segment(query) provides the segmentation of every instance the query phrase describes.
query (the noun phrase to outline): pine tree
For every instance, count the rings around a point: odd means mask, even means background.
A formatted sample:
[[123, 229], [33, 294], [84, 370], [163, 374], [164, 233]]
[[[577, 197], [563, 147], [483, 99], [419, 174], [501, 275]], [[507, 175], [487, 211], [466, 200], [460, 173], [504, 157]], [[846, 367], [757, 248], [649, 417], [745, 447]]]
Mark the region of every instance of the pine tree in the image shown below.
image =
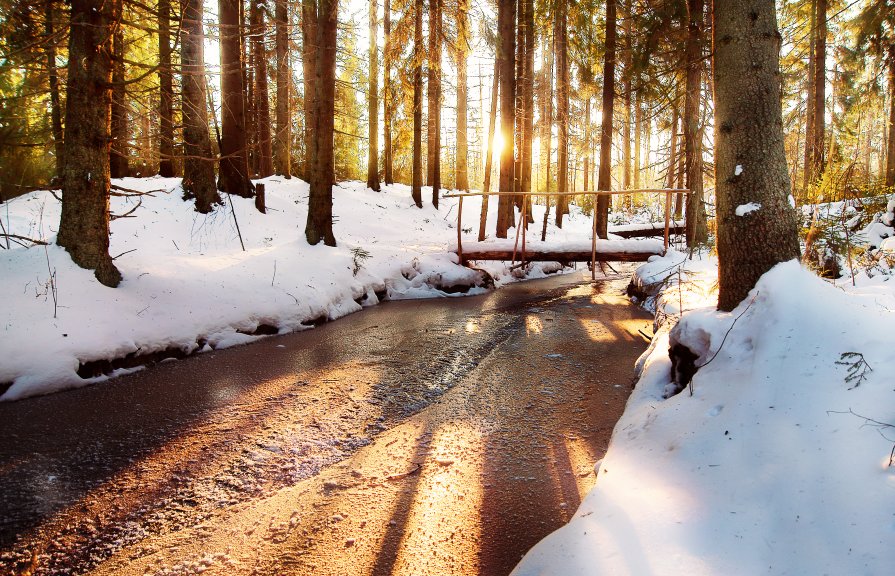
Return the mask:
[[275, 0], [275, 34], [277, 71], [276, 104], [275, 172], [289, 179], [292, 173], [291, 158], [291, 106], [290, 99], [292, 74], [289, 63], [289, 48], [288, 44], [289, 24], [289, 17], [287, 0]]
[[378, 76], [379, 72], [377, 39], [378, 29], [378, 18], [376, 0], [370, 0], [369, 18], [370, 22], [370, 60], [368, 102], [369, 128], [368, 133], [368, 158], [367, 187], [375, 191], [380, 191], [378, 159], [378, 91]]
[[218, 190], [244, 197], [252, 197], [254, 188], [249, 178], [247, 130], [243, 68], [244, 68], [240, 11], [241, 2], [237, 0], [219, 0], [221, 79], [221, 97], [222, 103], [220, 152], [221, 156], [219, 169]]
[[[615, 88], [616, 28], [617, 9], [616, 0], [607, 0], [606, 9], [606, 32], [602, 100], [602, 118], [600, 148], [600, 160], [597, 190], [602, 191], [608, 191], [612, 189], [611, 175], [611, 157]], [[610, 197], [605, 195], [597, 196], [596, 211], [595, 215], [597, 232], [600, 238], [606, 238], [608, 234], [608, 215], [610, 203]]]

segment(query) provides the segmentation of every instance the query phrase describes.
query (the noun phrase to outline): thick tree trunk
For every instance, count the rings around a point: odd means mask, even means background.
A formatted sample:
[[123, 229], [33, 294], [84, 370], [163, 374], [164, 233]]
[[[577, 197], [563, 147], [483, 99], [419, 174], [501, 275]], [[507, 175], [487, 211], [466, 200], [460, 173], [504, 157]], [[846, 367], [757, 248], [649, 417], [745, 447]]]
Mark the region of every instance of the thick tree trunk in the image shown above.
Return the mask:
[[[112, 43], [112, 94], [110, 172], [112, 178], [122, 178], [128, 176], [128, 148], [129, 136], [125, 66], [124, 61], [125, 56], [123, 28], [120, 24], [113, 28]], [[122, 0], [112, 0], [113, 19], [120, 22], [123, 6]]]
[[[714, 75], [716, 120], [715, 143], [717, 198], [719, 281], [719, 309], [729, 311], [736, 307], [747, 295], [761, 275], [778, 263], [799, 257], [796, 214], [792, 208], [782, 126], [779, 56], [781, 38], [777, 26], [774, 0], [716, 0], [714, 8]], [[754, 202], [758, 208], [740, 216], [736, 214], [737, 208]]]
[[375, 191], [380, 192], [379, 169], [378, 137], [379, 129], [378, 119], [379, 97], [379, 89], [378, 78], [379, 72], [377, 39], [378, 29], [378, 20], [376, 0], [370, 0], [370, 61], [368, 101], [368, 113], [369, 117], [368, 136], [369, 140], [368, 153], [367, 187]]
[[427, 92], [428, 100], [427, 175], [427, 183], [432, 186], [432, 205], [438, 208], [441, 183], [441, 38], [442, 29], [441, 0], [430, 0], [429, 27], [429, 59]]
[[291, 110], [290, 99], [292, 74], [289, 63], [289, 20], [287, 0], [275, 0], [277, 78], [276, 95], [276, 112], [275, 169], [276, 173], [287, 178], [291, 178], [291, 141], [292, 137], [291, 126]]
[[703, 194], [702, 132], [699, 125], [702, 81], [703, 25], [704, 0], [688, 0], [688, 36], [686, 46], [687, 69], [684, 120], [685, 154], [685, 168], [687, 187], [690, 192], [687, 198], [686, 225], [686, 238], [688, 247], [694, 247], [707, 241], [708, 235]]
[[[532, 154], [534, 126], [534, 63], [535, 43], [534, 0], [519, 0], [524, 4], [525, 34], [525, 43], [523, 73], [521, 92], [524, 112], [523, 119], [523, 125], [524, 135], [522, 140], [521, 159], [521, 190], [525, 192], [532, 192]], [[526, 209], [529, 223], [534, 221], [530, 209]], [[531, 198], [527, 197], [527, 201], [530, 207]]]
[[334, 150], [333, 143], [334, 129], [335, 79], [336, 65], [338, 0], [317, 0], [315, 28], [316, 32], [315, 43], [317, 47], [315, 51], [313, 85], [315, 107], [313, 133], [315, 154], [312, 158], [310, 177], [309, 204], [305, 235], [309, 244], [314, 245], [322, 240], [327, 246], [336, 246], [336, 241], [333, 233], [332, 192], [334, 181]]
[[[616, 0], [607, 0], [606, 11], [606, 44], [604, 66], [604, 78], [602, 96], [602, 119], [600, 149], [600, 161], [597, 190], [608, 191], [612, 189], [611, 172], [611, 160], [615, 83], [616, 37]], [[606, 238], [608, 231], [608, 217], [610, 201], [610, 196], [597, 196], [596, 228], [600, 238]]]
[[[484, 164], [483, 192], [488, 193], [490, 190], [490, 184], [494, 151], [493, 146], [495, 137], [497, 110], [497, 104], [499, 96], [499, 83], [501, 66], [499, 60], [495, 57], [490, 107], [489, 130], [487, 134], [487, 139], [486, 152]], [[486, 225], [489, 201], [489, 196], [483, 196], [480, 217], [480, 222], [478, 240], [484, 241], [486, 233]]]
[[422, 67], [424, 56], [422, 16], [424, 7], [423, 0], [415, 0], [414, 21], [414, 60], [413, 83], [413, 140], [412, 163], [412, 197], [418, 209], [423, 207], [421, 194], [422, 180]]
[[[515, 107], [515, 0], [498, 0], [498, 42], [497, 57], [501, 67], [500, 74], [500, 99], [501, 131], [503, 143], [500, 155], [500, 167], [499, 192], [514, 192], [514, 131]], [[496, 237], [506, 238], [508, 228], [512, 225], [513, 217], [512, 195], [498, 196], [498, 215], [496, 227]]]
[[467, 70], [467, 58], [469, 50], [469, 27], [468, 22], [469, 0], [458, 0], [457, 13], [457, 43], [455, 52], [457, 68], [457, 137], [455, 186], [458, 190], [469, 191], [468, 158], [468, 93]]
[[813, 102], [809, 102], [809, 106], [814, 106], [814, 130], [812, 174], [815, 180], [822, 175], [825, 164], [825, 107], [826, 93], [825, 86], [826, 80], [825, 76], [827, 24], [827, 0], [817, 0], [817, 31], [814, 46], [814, 85]]
[[174, 128], [173, 117], [174, 109], [172, 55], [170, 40], [171, 6], [171, 0], [158, 0], [158, 20], [159, 32], [158, 36], [159, 66], [159, 106], [158, 110], [159, 120], [159, 175], [165, 177], [172, 177], [176, 175], [174, 160]]
[[302, 57], [304, 96], [303, 104], [304, 110], [304, 141], [305, 145], [303, 169], [304, 179], [310, 182], [313, 164], [317, 154], [316, 146], [317, 142], [314, 131], [316, 126], [315, 79], [317, 44], [317, 0], [302, 0], [301, 24], [302, 42]]
[[638, 89], [635, 93], [635, 97], [634, 112], [635, 116], [634, 123], [634, 152], [633, 175], [633, 189], [641, 189], [642, 143], [643, 119], [643, 111], [640, 91], [638, 85]]
[[267, 27], [265, 17], [267, 11], [266, 0], [253, 0], [251, 13], [252, 25], [252, 47], [254, 63], [254, 93], [257, 147], [257, 160], [256, 164], [258, 177], [263, 178], [270, 176], [274, 173], [272, 158], [272, 145], [267, 60], [265, 41], [267, 34]]
[[393, 164], [392, 123], [393, 106], [392, 79], [391, 75], [392, 59], [391, 55], [393, 50], [391, 35], [391, 5], [390, 0], [384, 0], [384, 22], [383, 79], [383, 91], [384, 97], [383, 110], [384, 132], [384, 148], [383, 155], [385, 184], [389, 185], [394, 183]]
[[221, 79], [221, 122], [220, 161], [218, 185], [219, 190], [244, 197], [252, 197], [254, 187], [249, 179], [247, 129], [245, 106], [243, 66], [243, 55], [241, 47], [241, 33], [240, 2], [236, 0], [219, 0]]
[[[553, 117], [553, 70], [554, 56], [553, 43], [548, 36], [544, 43], [543, 50], [546, 55], [546, 60], [542, 90], [541, 94], [543, 114], [541, 118], [541, 129], [540, 134], [541, 156], [545, 171], [545, 183], [544, 190], [549, 192], [551, 188], [551, 164]], [[550, 196], [546, 197], [547, 212], [549, 212]]]
[[181, 6], [182, 16], [181, 43], [183, 136], [184, 144], [184, 167], [183, 186], [185, 199], [195, 198], [196, 210], [201, 213], [211, 212], [214, 205], [220, 203], [220, 198], [215, 187], [214, 174], [214, 162], [210, 137], [207, 107], [207, 92], [204, 57], [203, 5], [201, 0], [182, 0]]
[[64, 138], [60, 97], [59, 81], [56, 60], [56, 44], [54, 24], [55, 20], [54, 0], [45, 0], [45, 27], [46, 37], [45, 46], [50, 94], [51, 114], [51, 124], [54, 143], [55, 161], [54, 177], [61, 178], [64, 164]]
[[888, 78], [889, 96], [888, 131], [888, 140], [885, 179], [886, 186], [895, 186], [895, 44], [891, 44], [888, 50]]
[[66, 107], [66, 133], [62, 190], [63, 200], [57, 243], [67, 249], [74, 263], [84, 268], [95, 270], [95, 276], [105, 286], [116, 287], [122, 279], [109, 254], [110, 132], [112, 63], [112, 31], [115, 24], [115, 10], [112, 3], [99, 0], [71, 0], [71, 30], [69, 38], [69, 58]]
[[632, 90], [631, 86], [632, 74], [631, 70], [633, 61], [632, 52], [632, 14], [631, 10], [632, 0], [625, 0], [624, 13], [624, 39], [622, 48], [623, 60], [622, 90], [624, 102], [622, 145], [623, 155], [623, 177], [622, 186], [625, 190], [630, 189], [632, 180], [631, 122], [632, 118]]
[[[569, 192], [568, 168], [569, 162], [569, 89], [568, 32], [567, 28], [568, 14], [568, 0], [558, 0], [556, 4], [556, 14], [554, 22], [554, 40], [556, 52], [557, 79], [556, 77], [558, 139], [557, 162], [557, 192]], [[569, 212], [568, 208], [569, 196], [558, 196], [556, 200], [556, 225], [561, 229], [563, 222], [563, 216]]]

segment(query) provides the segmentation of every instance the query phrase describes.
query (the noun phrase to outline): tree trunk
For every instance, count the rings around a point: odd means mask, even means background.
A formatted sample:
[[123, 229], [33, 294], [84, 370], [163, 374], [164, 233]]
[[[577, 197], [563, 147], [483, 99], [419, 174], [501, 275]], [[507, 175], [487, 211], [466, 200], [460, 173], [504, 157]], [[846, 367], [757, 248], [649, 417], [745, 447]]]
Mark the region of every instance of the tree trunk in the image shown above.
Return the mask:
[[[567, 28], [568, 14], [568, 0], [557, 0], [554, 24], [554, 39], [556, 54], [557, 77], [556, 82], [557, 104], [558, 145], [557, 158], [557, 192], [569, 192], [568, 172], [569, 155], [569, 73], [568, 50], [568, 32]], [[568, 211], [569, 196], [558, 196], [556, 200], [556, 226], [562, 229], [563, 217]]]
[[204, 57], [203, 5], [201, 0], [182, 0], [181, 6], [182, 16], [181, 45], [183, 138], [184, 142], [184, 169], [183, 186], [185, 199], [195, 198], [196, 210], [201, 213], [211, 212], [214, 205], [220, 203], [220, 197], [215, 187], [213, 153], [210, 139], [207, 106], [207, 92]]
[[814, 182], [814, 167], [815, 117], [815, 108], [813, 104], [816, 77], [815, 70], [815, 52], [814, 48], [817, 32], [817, 0], [811, 0], [809, 32], [809, 56], [807, 70], [806, 105], [806, 125], [805, 156], [803, 168], [803, 184], [802, 188], [803, 194], [807, 193], [807, 189]]
[[622, 90], [624, 102], [622, 145], [623, 155], [623, 177], [622, 188], [626, 190], [631, 188], [632, 176], [631, 126], [632, 114], [632, 92], [631, 85], [632, 73], [631, 69], [633, 61], [632, 52], [632, 0], [625, 0], [624, 13], [625, 11], [624, 40], [622, 48], [623, 60], [623, 74], [622, 78], [623, 84]]
[[254, 63], [254, 83], [255, 121], [257, 144], [257, 173], [260, 178], [268, 177], [274, 173], [272, 161], [272, 145], [268, 81], [267, 59], [265, 41], [267, 34], [267, 28], [265, 17], [267, 11], [266, 0], [253, 0], [252, 7], [250, 12], [252, 23], [252, 47]]
[[315, 154], [311, 162], [308, 216], [305, 231], [308, 244], [315, 245], [322, 240], [327, 246], [336, 246], [336, 241], [333, 233], [332, 192], [334, 181], [334, 150], [333, 145], [334, 127], [335, 83], [337, 40], [338, 0], [304, 0], [304, 3], [315, 4], [314, 28], [316, 33], [314, 40], [317, 47], [313, 63], [314, 123], [312, 130]]
[[[524, 136], [522, 140], [521, 159], [521, 190], [525, 192], [532, 192], [531, 180], [532, 176], [532, 154], [534, 123], [534, 65], [535, 41], [534, 0], [519, 0], [524, 4], [525, 34], [524, 40], [525, 44], [523, 74], [521, 90], [524, 114], [523, 119], [523, 126]], [[534, 222], [530, 208], [531, 196], [525, 200], [529, 205], [527, 212], [528, 223]]]
[[247, 145], [243, 65], [243, 55], [241, 47], [240, 4], [239, 0], [219, 0], [221, 79], [221, 124], [220, 161], [218, 185], [219, 190], [244, 197], [252, 197], [253, 187], [249, 179], [248, 158], [248, 143]]
[[[515, 0], [498, 0], [498, 40], [497, 57], [501, 67], [500, 74], [500, 97], [501, 131], [503, 143], [500, 155], [500, 167], [499, 192], [514, 192], [514, 145], [515, 95]], [[508, 228], [512, 225], [513, 217], [512, 195], [498, 196], [498, 214], [496, 232], [497, 238], [506, 238]]]
[[469, 27], [468, 22], [469, 0], [458, 0], [457, 13], [457, 46], [455, 51], [457, 68], [457, 150], [455, 186], [458, 190], [469, 191], [468, 161], [468, 128], [467, 123], [468, 105], [467, 58], [469, 50]]
[[383, 52], [384, 102], [383, 109], [384, 131], [384, 179], [386, 185], [394, 184], [393, 165], [392, 123], [393, 103], [391, 65], [392, 44], [391, 39], [391, 7], [390, 0], [384, 0], [384, 48]]
[[[540, 134], [541, 154], [545, 169], [545, 191], [549, 192], [551, 188], [550, 174], [552, 145], [553, 111], [553, 74], [554, 52], [551, 40], [548, 36], [544, 43], [543, 50], [546, 54], [546, 69], [544, 73], [544, 83], [541, 94], [544, 114], [541, 118], [541, 130]], [[550, 197], [546, 196], [547, 212], [549, 212]]]
[[[643, 111], [640, 91], [638, 86], [638, 90], [635, 93], [635, 97], [634, 112], [635, 116], [634, 123], [634, 153], [633, 176], [633, 189], [641, 189], [642, 144], [643, 118]], [[630, 198], [626, 204], [626, 207], [631, 207]]]
[[56, 60], [56, 41], [53, 37], [55, 33], [54, 26], [55, 19], [54, 0], [45, 0], [45, 28], [46, 36], [45, 45], [51, 108], [51, 124], [54, 143], [55, 161], [54, 177], [61, 178], [64, 165], [64, 136], [62, 122], [62, 113], [60, 97], [59, 81]]
[[428, 98], [427, 183], [432, 186], [432, 204], [437, 210], [439, 201], [439, 192], [441, 185], [441, 165], [440, 161], [441, 145], [441, 40], [442, 23], [441, 14], [441, 0], [430, 0], [429, 27], [429, 60], [427, 94]]
[[701, 130], [699, 126], [702, 80], [703, 22], [704, 0], [688, 0], [688, 36], [686, 46], [687, 69], [684, 120], [686, 186], [690, 192], [687, 197], [686, 224], [686, 238], [688, 247], [692, 248], [707, 241], [708, 235], [703, 197], [702, 154]]
[[[671, 135], [669, 143], [669, 158], [666, 176], [666, 188], [675, 188], [675, 168], [677, 164], [677, 147], [679, 114], [677, 100], [676, 98], [672, 104], [673, 112], [672, 112]], [[677, 220], [681, 219], [683, 215], [683, 194], [675, 194], [674, 219]]]
[[815, 180], [822, 175], [825, 164], [825, 102], [826, 98], [825, 81], [825, 75], [827, 24], [827, 0], [817, 0], [817, 30], [814, 45], [814, 85], [813, 102], [809, 102], [809, 106], [814, 106], [814, 125], [813, 158], [812, 175]]
[[289, 62], [289, 20], [287, 0], [275, 0], [277, 80], [276, 93], [276, 148], [275, 153], [276, 173], [290, 179], [292, 170], [291, 165], [291, 107], [290, 103], [291, 81], [292, 74]]
[[305, 117], [304, 128], [305, 157], [303, 169], [304, 179], [310, 182], [313, 163], [317, 155], [316, 145], [317, 141], [314, 131], [316, 125], [315, 82], [314, 84], [317, 47], [317, 0], [302, 0], [301, 24], [302, 40], [302, 59], [304, 94], [303, 104]]
[[112, 3], [99, 0], [71, 0], [68, 79], [67, 84], [66, 133], [62, 190], [63, 200], [57, 243], [69, 252], [73, 262], [83, 268], [94, 269], [96, 278], [105, 286], [116, 287], [122, 279], [109, 254], [110, 132], [112, 63], [112, 35], [116, 13]]
[[[606, 43], [604, 69], [604, 78], [602, 96], [602, 120], [600, 150], [600, 161], [597, 190], [608, 191], [612, 189], [611, 172], [611, 157], [615, 84], [616, 34], [616, 0], [607, 0], [606, 9]], [[610, 196], [597, 196], [596, 228], [600, 238], [606, 238], [608, 231], [608, 217], [610, 202]]]
[[422, 16], [423, 12], [423, 0], [415, 0], [414, 23], [414, 52], [413, 91], [413, 146], [412, 169], [412, 197], [418, 209], [423, 207], [421, 193], [422, 179], [422, 65], [424, 56]]
[[[716, 0], [714, 8], [714, 74], [716, 122], [715, 145], [717, 197], [719, 280], [719, 310], [732, 311], [747, 295], [761, 275], [778, 263], [799, 257], [796, 214], [791, 204], [782, 125], [779, 56], [781, 37], [778, 31], [774, 0]], [[759, 208], [742, 216], [736, 216], [737, 207], [751, 202], [758, 204]]]
[[589, 180], [590, 156], [590, 143], [591, 137], [590, 130], [591, 124], [590, 120], [591, 110], [591, 98], [589, 94], [585, 99], [585, 112], [583, 120], [584, 124], [584, 136], [583, 149], [584, 153], [583, 168], [583, 190], [588, 191], [590, 183]]
[[378, 20], [376, 0], [370, 0], [370, 60], [368, 106], [369, 123], [368, 136], [369, 140], [368, 153], [367, 187], [377, 192], [381, 191], [380, 186], [378, 164], [379, 160], [378, 147], [378, 134], [379, 130], [378, 119], [379, 95], [378, 76], [379, 72], [377, 39], [378, 29]]
[[[495, 58], [490, 106], [489, 130], [487, 134], [487, 142], [484, 169], [483, 192], [488, 193], [490, 190], [490, 184], [494, 151], [493, 146], [495, 137], [499, 83], [501, 66], [499, 60]], [[483, 196], [480, 217], [480, 222], [478, 238], [479, 241], [484, 241], [485, 237], [488, 208], [489, 200], [489, 196]]]
[[888, 129], [887, 156], [885, 178], [885, 182], [886, 186], [895, 186], [895, 44], [891, 44], [888, 50], [888, 76], [889, 100]]
[[[125, 67], [124, 61], [125, 55], [123, 29], [122, 25], [116, 25], [113, 30], [112, 37], [112, 94], [110, 172], [112, 178], [122, 178], [128, 176], [128, 145], [129, 137]], [[122, 0], [112, 0], [113, 21], [120, 21], [123, 7]]]
[[176, 175], [174, 164], [174, 142], [173, 105], [174, 101], [173, 90], [172, 52], [170, 42], [171, 0], [158, 0], [158, 13], [159, 89], [159, 175], [163, 177], [172, 177]]

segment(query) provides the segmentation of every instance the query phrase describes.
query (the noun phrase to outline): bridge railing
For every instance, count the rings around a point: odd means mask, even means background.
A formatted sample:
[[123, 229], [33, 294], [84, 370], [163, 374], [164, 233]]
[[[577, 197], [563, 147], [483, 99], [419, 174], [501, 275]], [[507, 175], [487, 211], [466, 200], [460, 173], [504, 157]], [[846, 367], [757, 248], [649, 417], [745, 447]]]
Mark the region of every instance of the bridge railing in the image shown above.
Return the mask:
[[[595, 196], [593, 197], [635, 194], [658, 194], [665, 195], [663, 255], [667, 251], [669, 244], [669, 234], [671, 214], [671, 202], [674, 194], [690, 194], [689, 189], [663, 188], [651, 188], [649, 189], [632, 189], [620, 191], [543, 192], [508, 192], [504, 191], [482, 192], [473, 192], [454, 194], [444, 194], [444, 198], [458, 198], [457, 235], [457, 252], [462, 265], [464, 261], [462, 246], [462, 215], [463, 201], [464, 197], [479, 196], [488, 197], [493, 196], [532, 197]], [[516, 228], [516, 236], [513, 249], [511, 267], [515, 267], [515, 261], [518, 250], [521, 230], [521, 265], [525, 263], [526, 250], [527, 210], [530, 202], [523, 200]], [[591, 264], [592, 277], [595, 277], [597, 236], [596, 202], [592, 213]]]

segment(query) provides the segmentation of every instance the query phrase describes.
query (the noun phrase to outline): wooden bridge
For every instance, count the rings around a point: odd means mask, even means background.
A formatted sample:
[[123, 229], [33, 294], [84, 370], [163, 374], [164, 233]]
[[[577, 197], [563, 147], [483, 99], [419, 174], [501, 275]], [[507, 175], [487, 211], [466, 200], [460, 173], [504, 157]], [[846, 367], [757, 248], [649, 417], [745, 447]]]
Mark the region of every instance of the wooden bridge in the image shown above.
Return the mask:
[[[640, 189], [639, 190], [538, 193], [498, 192], [477, 192], [461, 194], [449, 194], [444, 197], [458, 197], [457, 238], [456, 252], [462, 264], [474, 260], [488, 260], [509, 261], [514, 268], [518, 259], [521, 265], [533, 261], [590, 262], [593, 277], [598, 262], [615, 261], [645, 261], [653, 255], [664, 255], [668, 248], [670, 234], [683, 232], [683, 223], [671, 221], [671, 202], [674, 194], [688, 194], [688, 189]], [[462, 243], [462, 211], [464, 198], [471, 196], [507, 196], [522, 197], [541, 196], [554, 197], [583, 195], [596, 197], [636, 193], [665, 194], [665, 213], [664, 226], [648, 225], [644, 227], [632, 227], [618, 232], [624, 239], [602, 239], [597, 236], [596, 218], [592, 215], [591, 236], [589, 240], [527, 244], [527, 212], [530, 202], [524, 201], [518, 217], [515, 240], [505, 239]], [[663, 235], [662, 241], [652, 238], [634, 238], [656, 234], [661, 231]]]

